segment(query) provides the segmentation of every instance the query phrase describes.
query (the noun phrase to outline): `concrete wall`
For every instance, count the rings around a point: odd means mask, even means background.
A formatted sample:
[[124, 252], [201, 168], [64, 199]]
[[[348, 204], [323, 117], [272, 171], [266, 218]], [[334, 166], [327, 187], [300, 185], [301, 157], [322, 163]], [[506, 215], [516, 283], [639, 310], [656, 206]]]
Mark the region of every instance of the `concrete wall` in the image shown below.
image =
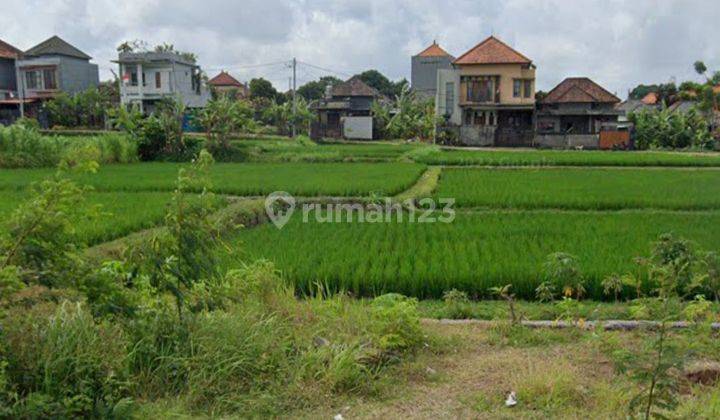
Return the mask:
[[343, 131], [343, 136], [348, 139], [355, 139], [372, 140], [373, 136], [373, 118], [369, 116], [360, 116], [356, 117], [342, 117]]
[[[490, 64], [486, 65], [459, 65], [460, 76], [500, 76], [499, 84], [500, 90], [500, 103], [511, 105], [535, 105], [535, 69], [531, 67], [525, 68], [521, 65], [517, 64]], [[513, 79], [532, 79], [531, 96], [528, 98], [521, 97], [517, 98], [513, 97]]]
[[539, 134], [535, 136], [534, 143], [536, 147], [550, 148], [563, 149], [581, 147], [585, 149], [595, 149], [599, 148], [599, 135], [595, 134], [581, 135], [544, 134]]
[[58, 71], [58, 78], [59, 88], [67, 93], [72, 94], [83, 91], [91, 87], [97, 87], [99, 84], [99, 75], [98, 66], [86, 60], [71, 57], [59, 56], [60, 61]]
[[[17, 87], [16, 81], [16, 77], [15, 60], [13, 59], [0, 58], [0, 91], [16, 91]], [[0, 94], [0, 98], [2, 98], [2, 94]]]
[[[460, 90], [459, 73], [457, 70], [451, 69], [449, 70], [439, 70], [437, 73], [437, 84], [438, 88], [435, 98], [435, 107], [436, 115], [443, 116], [447, 114], [450, 116], [448, 122], [455, 125], [460, 125], [462, 122], [462, 114], [459, 105], [459, 88]], [[453, 97], [449, 102], [447, 99], [447, 85], [449, 82], [453, 88]]]
[[494, 144], [496, 127], [460, 126], [460, 136], [459, 140], [461, 144], [472, 146], [493, 146]]
[[444, 70], [451, 69], [452, 58], [448, 56], [438, 57], [431, 57], [413, 56], [411, 59], [411, 87], [421, 96], [427, 98], [431, 98], [435, 97], [437, 90], [437, 75], [439, 70]]

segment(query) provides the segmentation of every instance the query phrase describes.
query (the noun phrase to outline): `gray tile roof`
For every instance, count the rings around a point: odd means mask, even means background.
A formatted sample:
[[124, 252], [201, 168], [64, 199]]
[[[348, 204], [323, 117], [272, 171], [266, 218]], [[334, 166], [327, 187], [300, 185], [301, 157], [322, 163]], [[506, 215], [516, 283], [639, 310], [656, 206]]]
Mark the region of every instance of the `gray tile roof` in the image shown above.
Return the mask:
[[53, 36], [37, 45], [26, 51], [25, 55], [31, 56], [52, 55], [61, 55], [83, 59], [89, 60], [91, 57], [57, 36]]

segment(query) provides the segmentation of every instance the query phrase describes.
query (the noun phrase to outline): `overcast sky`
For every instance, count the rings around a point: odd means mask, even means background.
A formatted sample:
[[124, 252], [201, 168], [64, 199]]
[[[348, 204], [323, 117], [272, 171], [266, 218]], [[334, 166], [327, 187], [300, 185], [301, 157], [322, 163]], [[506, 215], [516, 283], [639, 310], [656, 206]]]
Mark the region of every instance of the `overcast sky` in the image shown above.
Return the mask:
[[[3, 12], [0, 16], [0, 38], [24, 50], [55, 34], [88, 53], [101, 68], [101, 80], [110, 78], [116, 46], [124, 40], [143, 39], [153, 45], [164, 42], [173, 43], [177, 49], [195, 52], [210, 78], [223, 68], [243, 81], [260, 75], [272, 81], [279, 89], [286, 90], [291, 71], [282, 63], [292, 58], [330, 70], [340, 77], [375, 67], [392, 79], [410, 78], [410, 58], [436, 39], [448, 51], [456, 57], [492, 33], [533, 60], [537, 66], [537, 87], [547, 91], [567, 76], [588, 76], [624, 98], [628, 89], [641, 82], [661, 82], [699, 78], [693, 73], [692, 62], [702, 58], [711, 69], [720, 69], [720, 0], [508, 0], [503, 1], [427, 0], [251, 0], [233, 1], [211, 0], [0, 0]], [[298, 73], [299, 84], [330, 73], [301, 64]]]

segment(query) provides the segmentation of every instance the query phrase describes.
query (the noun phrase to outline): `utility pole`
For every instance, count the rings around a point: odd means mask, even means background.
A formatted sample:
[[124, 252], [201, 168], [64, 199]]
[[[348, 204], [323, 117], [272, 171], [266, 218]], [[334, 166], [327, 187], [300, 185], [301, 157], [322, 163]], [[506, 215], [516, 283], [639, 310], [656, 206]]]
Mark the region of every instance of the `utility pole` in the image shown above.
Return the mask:
[[296, 71], [296, 67], [297, 63], [296, 58], [293, 58], [292, 63], [293, 76], [292, 77], [292, 98], [293, 102], [292, 107], [292, 137], [295, 138], [296, 136], [296, 113], [297, 107], [296, 92], [297, 88]]

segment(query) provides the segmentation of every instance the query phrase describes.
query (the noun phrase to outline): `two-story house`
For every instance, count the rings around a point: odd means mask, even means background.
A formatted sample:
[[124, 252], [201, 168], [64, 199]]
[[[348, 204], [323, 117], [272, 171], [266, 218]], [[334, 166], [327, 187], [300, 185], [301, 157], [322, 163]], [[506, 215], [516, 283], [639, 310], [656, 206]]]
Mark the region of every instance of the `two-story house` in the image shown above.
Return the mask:
[[157, 103], [165, 98], [177, 98], [190, 108], [201, 108], [205, 106], [210, 98], [210, 93], [203, 84], [201, 68], [196, 64], [194, 60], [182, 54], [172, 51], [160, 52], [120, 52], [117, 61], [121, 77], [120, 98], [122, 105], [137, 104], [143, 112], [148, 113], [153, 111]]
[[436, 110], [438, 114], [445, 117], [448, 123], [459, 127], [459, 139], [463, 144], [485, 146], [523, 146], [532, 144], [534, 133], [535, 85], [535, 66], [531, 60], [492, 35], [454, 60], [452, 70], [439, 70], [436, 100]]
[[311, 138], [321, 138], [325, 137], [334, 138], [361, 139], [369, 140], [373, 138], [373, 128], [372, 105], [374, 101], [384, 99], [382, 94], [362, 81], [357, 75], [346, 81], [328, 88], [325, 97], [311, 105], [317, 113], [317, 120], [311, 124]]
[[20, 94], [24, 99], [41, 101], [52, 98], [61, 92], [73, 94], [99, 85], [99, 75], [98, 66], [90, 62], [91, 57], [57, 36], [54, 36], [24, 52], [22, 58], [16, 61], [17, 72], [19, 78]]

